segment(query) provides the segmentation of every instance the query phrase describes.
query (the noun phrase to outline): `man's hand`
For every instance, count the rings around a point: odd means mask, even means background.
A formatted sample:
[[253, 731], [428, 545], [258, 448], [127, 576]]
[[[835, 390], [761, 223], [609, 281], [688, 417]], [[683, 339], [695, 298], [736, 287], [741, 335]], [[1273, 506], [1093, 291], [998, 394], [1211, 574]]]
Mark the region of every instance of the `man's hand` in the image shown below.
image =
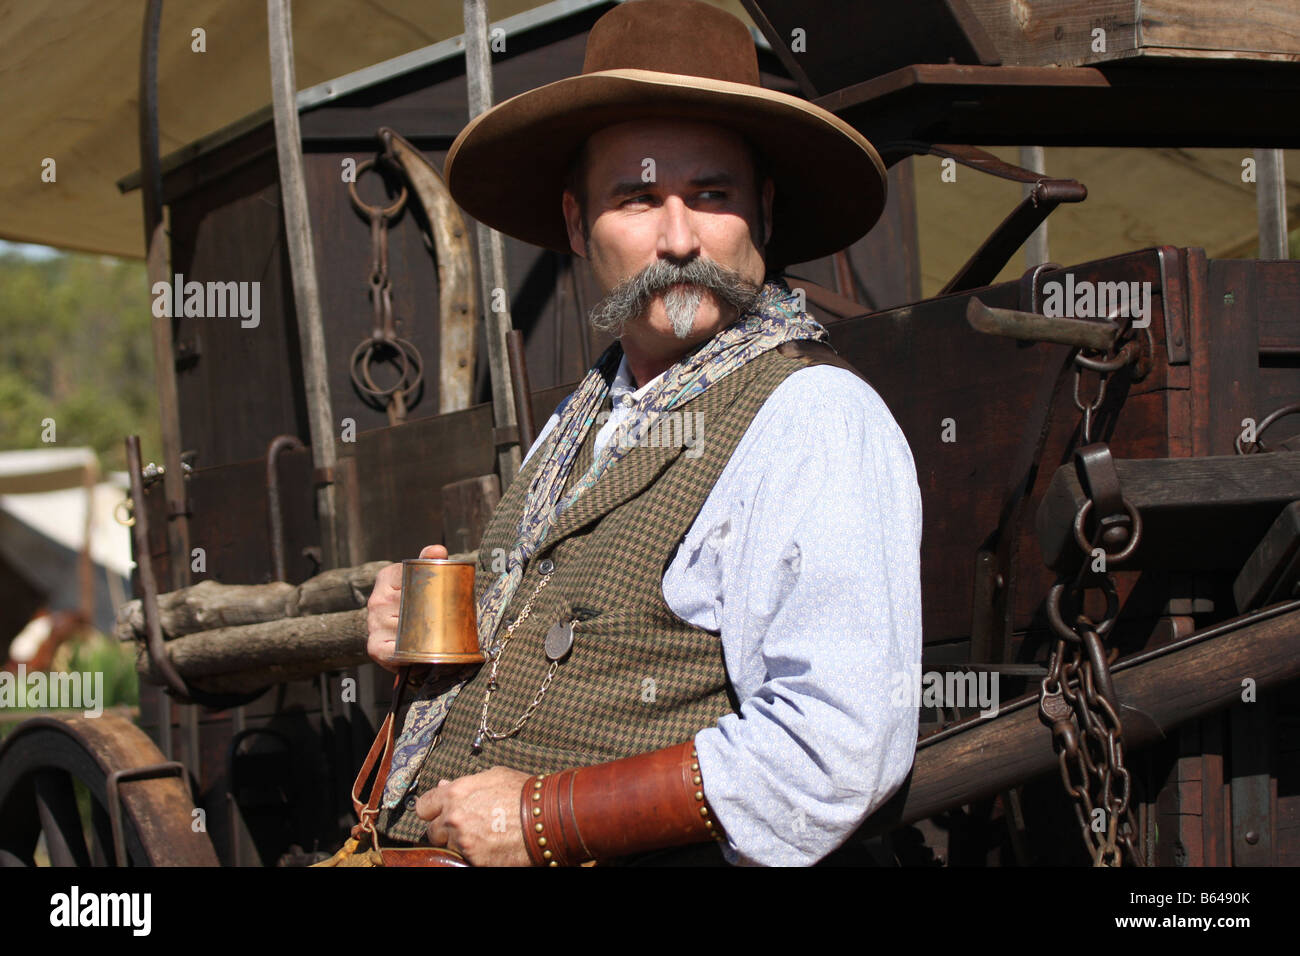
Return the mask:
[[431, 821], [428, 828], [429, 843], [436, 847], [445, 846], [459, 853], [474, 866], [530, 866], [531, 862], [524, 842], [520, 814], [521, 793], [529, 775], [506, 767], [495, 767], [490, 770], [451, 781], [441, 780], [437, 787], [419, 796], [415, 812], [422, 819]]
[[[400, 562], [383, 567], [376, 576], [374, 587], [367, 604], [368, 612], [368, 631], [367, 652], [371, 659], [390, 672], [397, 673], [402, 666], [389, 662], [394, 653], [398, 627], [402, 578], [402, 566]], [[443, 545], [430, 545], [422, 549], [419, 558], [447, 559], [448, 553]]]

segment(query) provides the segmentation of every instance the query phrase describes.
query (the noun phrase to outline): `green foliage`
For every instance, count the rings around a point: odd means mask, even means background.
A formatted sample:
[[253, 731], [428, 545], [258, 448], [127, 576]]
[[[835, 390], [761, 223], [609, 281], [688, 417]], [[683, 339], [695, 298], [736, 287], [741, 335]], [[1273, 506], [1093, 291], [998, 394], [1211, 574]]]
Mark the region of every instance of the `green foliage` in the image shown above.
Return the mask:
[[124, 644], [93, 629], [88, 629], [83, 638], [70, 643], [71, 653], [67, 662], [59, 669], [69, 672], [91, 673], [102, 672], [104, 676], [103, 699], [102, 705], [106, 708], [123, 705], [134, 706], [139, 702], [138, 674], [135, 666], [137, 646], [133, 643]]
[[151, 303], [144, 265], [105, 257], [67, 254], [36, 261], [10, 253], [0, 254], [0, 337], [6, 345], [0, 353], [0, 450], [42, 448], [42, 419], [55, 419], [58, 447], [93, 446], [106, 470], [125, 470], [123, 439], [130, 433], [140, 434], [146, 454], [160, 446], [150, 331]]

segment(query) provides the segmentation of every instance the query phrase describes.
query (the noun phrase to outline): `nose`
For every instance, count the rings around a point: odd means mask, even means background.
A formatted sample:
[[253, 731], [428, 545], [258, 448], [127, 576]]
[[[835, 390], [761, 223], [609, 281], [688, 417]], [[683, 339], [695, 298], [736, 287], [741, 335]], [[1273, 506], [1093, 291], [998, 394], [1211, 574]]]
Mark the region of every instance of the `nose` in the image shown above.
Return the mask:
[[694, 215], [679, 195], [668, 195], [661, 209], [660, 222], [660, 232], [657, 249], [659, 255], [687, 261], [700, 253], [699, 237], [695, 228]]

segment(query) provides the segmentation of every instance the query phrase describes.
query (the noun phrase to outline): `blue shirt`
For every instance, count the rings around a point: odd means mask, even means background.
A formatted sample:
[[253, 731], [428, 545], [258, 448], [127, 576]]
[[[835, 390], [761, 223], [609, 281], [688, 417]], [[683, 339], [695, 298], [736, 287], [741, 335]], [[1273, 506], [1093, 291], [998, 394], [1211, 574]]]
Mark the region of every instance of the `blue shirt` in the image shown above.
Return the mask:
[[[695, 736], [706, 796], [727, 835], [724, 854], [731, 864], [807, 866], [834, 850], [903, 783], [914, 758], [919, 714], [910, 694], [902, 704], [895, 689], [920, 671], [921, 641], [920, 569], [921, 502], [915, 467], [907, 441], [877, 391], [852, 373], [834, 366], [814, 366], [793, 372], [772, 392], [747, 429], [665, 572], [661, 589], [666, 603], [683, 620], [720, 635], [727, 671], [741, 708]], [[603, 447], [654, 381], [635, 389], [624, 359], [611, 386], [612, 414], [597, 434], [596, 448]], [[559, 419], [553, 414], [524, 461], [541, 445]]]

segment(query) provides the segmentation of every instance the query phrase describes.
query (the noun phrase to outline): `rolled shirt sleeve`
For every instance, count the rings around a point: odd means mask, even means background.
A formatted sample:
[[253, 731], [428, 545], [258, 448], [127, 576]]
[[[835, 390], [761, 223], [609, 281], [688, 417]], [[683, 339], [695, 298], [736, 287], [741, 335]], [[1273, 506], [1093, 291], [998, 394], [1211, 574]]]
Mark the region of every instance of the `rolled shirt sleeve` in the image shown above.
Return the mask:
[[919, 672], [921, 645], [920, 567], [921, 503], [913, 459], [905, 438], [878, 393], [854, 374], [829, 365], [794, 372], [769, 398], [751, 424], [664, 577], [664, 598], [683, 619], [720, 633], [728, 671], [741, 708], [695, 736], [706, 795], [729, 838], [724, 852], [732, 864], [807, 866], [841, 845], [904, 781], [914, 758], [918, 717], [914, 703], [901, 704], [893, 691], [907, 675]]

